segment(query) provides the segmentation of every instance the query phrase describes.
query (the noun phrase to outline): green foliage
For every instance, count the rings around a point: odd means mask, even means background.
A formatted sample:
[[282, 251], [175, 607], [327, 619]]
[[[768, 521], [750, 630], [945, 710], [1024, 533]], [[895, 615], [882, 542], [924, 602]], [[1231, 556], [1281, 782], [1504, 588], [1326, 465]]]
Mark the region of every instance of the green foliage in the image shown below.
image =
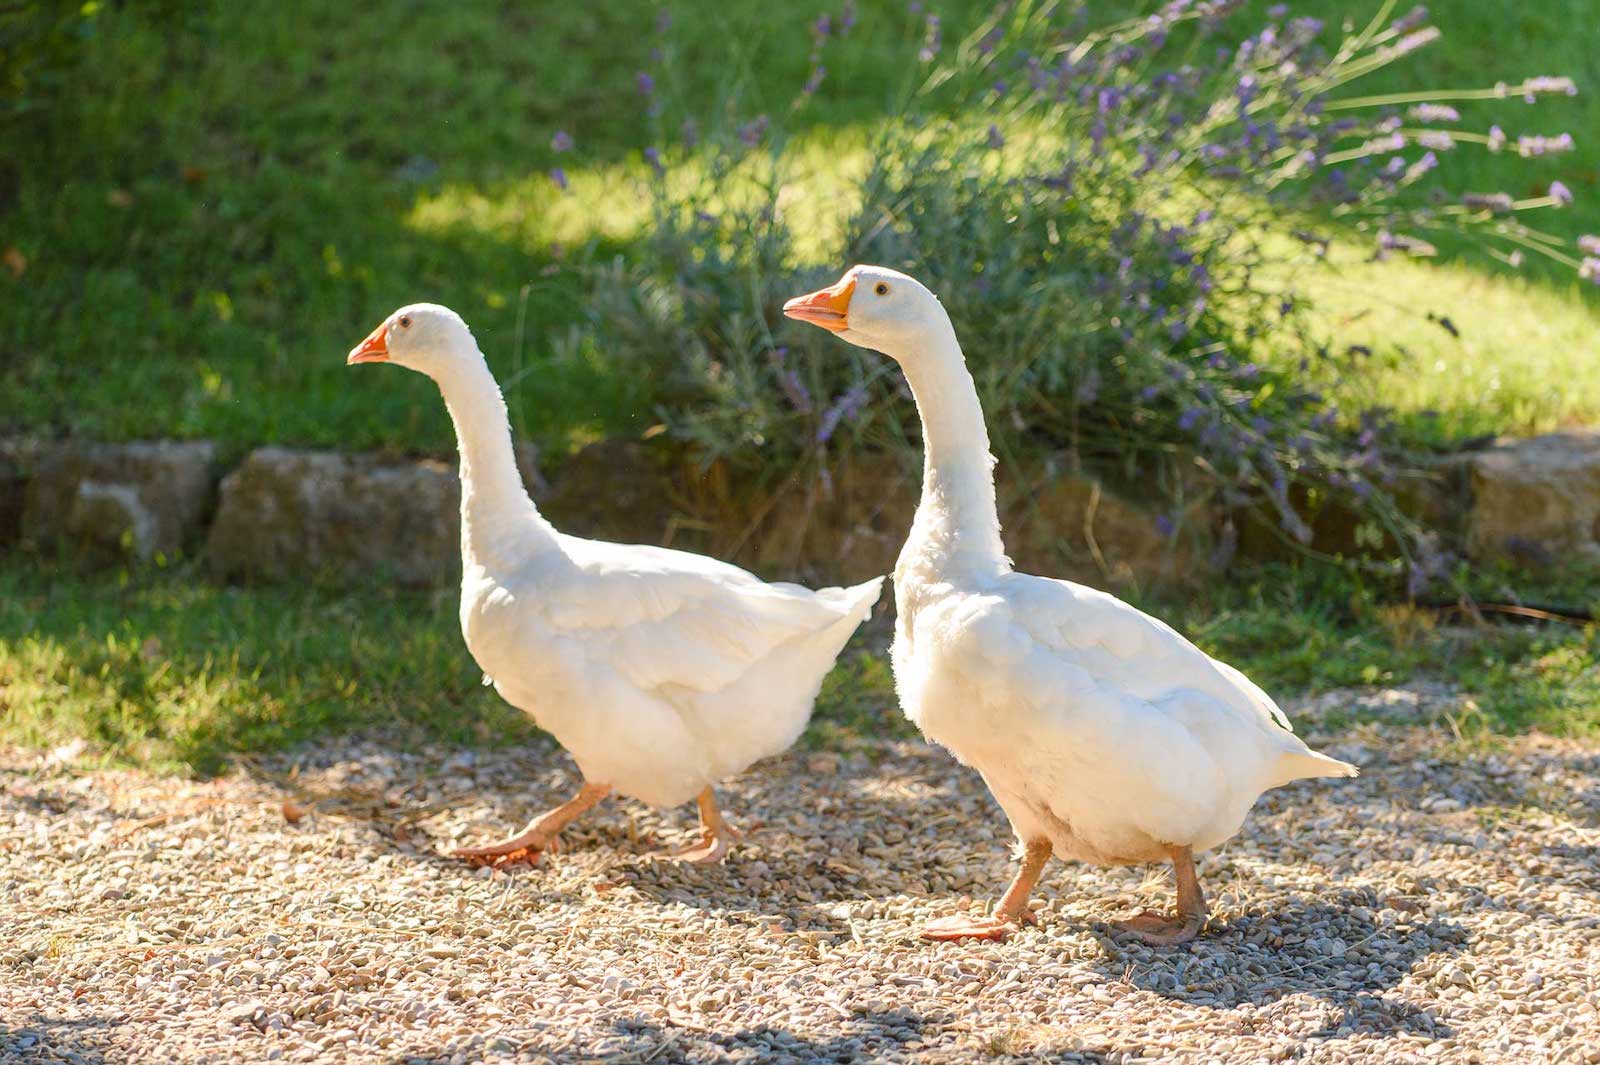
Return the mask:
[[[517, 428], [557, 451], [605, 433], [636, 433], [651, 425], [655, 379], [632, 366], [624, 380], [607, 373], [602, 350], [558, 361], [555, 342], [584, 317], [586, 299], [564, 264], [591, 239], [604, 257], [632, 261], [645, 231], [636, 189], [643, 110], [633, 79], [658, 44], [655, 0], [507, 6], [313, 0], [288, 5], [204, 4], [194, 19], [167, 14], [196, 4], [104, 3], [55, 104], [36, 111], [0, 155], [22, 181], [0, 198], [4, 238], [27, 262], [20, 276], [0, 265], [0, 430], [103, 438], [214, 437], [232, 453], [265, 443], [440, 452], [450, 448], [449, 425], [425, 380], [345, 371], [341, 356], [384, 314], [410, 299], [434, 299], [462, 310], [508, 389]], [[1322, 324], [1345, 342], [1380, 349], [1354, 373], [1330, 366], [1325, 388], [1355, 405], [1380, 397], [1401, 409], [1408, 437], [1441, 443], [1489, 431], [1530, 432], [1600, 416], [1600, 315], [1569, 281], [1530, 283], [1461, 265], [1407, 259], [1371, 264], [1335, 246], [1335, 268], [1300, 275]], [[667, 49], [682, 48], [681, 80], [661, 84], [704, 116], [721, 112], [730, 96], [787, 129], [805, 172], [792, 175], [786, 206], [822, 218], [867, 164], [866, 143], [920, 69], [904, 51], [922, 32], [903, 4], [861, 5], [852, 35], [829, 46], [827, 73], [809, 106], [791, 110], [796, 88], [807, 78], [816, 8], [729, 0], [715, 4], [674, 3]], [[1583, 136], [1600, 118], [1600, 25], [1583, 0], [1522, 4], [1443, 0], [1432, 5], [1447, 34], [1440, 43], [1372, 75], [1371, 92], [1477, 85], [1489, 74], [1572, 73], [1586, 92], [1528, 107], [1496, 100], [1460, 103], [1468, 128], [1579, 136], [1577, 152], [1531, 160], [1461, 149], [1436, 173], [1448, 190], [1537, 194], [1558, 178], [1574, 188], [1578, 203], [1548, 220], [1566, 238], [1600, 231], [1599, 140]], [[961, 39], [991, 4], [951, 0], [939, 4], [947, 43]], [[1336, 24], [1351, 5], [1340, 0], [1302, 0], [1291, 8]], [[1252, 32], [1274, 0], [1253, 0], [1221, 32]], [[573, 193], [561, 197], [545, 174], [558, 161], [573, 174]], [[556, 130], [569, 130], [578, 148], [560, 157], [548, 145]], [[1424, 315], [1452, 318], [1458, 338]], [[370, 44], [383, 26], [381, 63]]]
[[[657, 385], [661, 417], [682, 436], [766, 481], [827, 475], [831, 458], [857, 447], [895, 446], [916, 433], [914, 416], [881, 361], [806, 330], [778, 329], [777, 306], [854, 262], [884, 263], [916, 275], [941, 295], [967, 348], [1001, 456], [1052, 451], [1167, 505], [1176, 525], [1197, 493], [1261, 512], [1288, 543], [1309, 544], [1314, 511], [1332, 505], [1363, 515], [1357, 542], [1366, 556], [1400, 555], [1418, 585], [1442, 569], [1429, 544], [1390, 497], [1400, 436], [1383, 406], [1342, 410], [1318, 384], [1361, 373], [1372, 349], [1327, 332], [1297, 279], [1337, 241], [1361, 240], [1379, 257], [1430, 252], [1437, 231], [1578, 262], [1518, 216], [1560, 208], [1561, 195], [1512, 199], [1491, 209], [1426, 193], [1450, 135], [1424, 127], [1449, 107], [1404, 119], [1387, 96], [1353, 100], [1358, 82], [1406, 58], [1438, 37], [1416, 13], [1391, 22], [1392, 1], [1325, 41], [1320, 19], [1273, 19], [1242, 41], [1222, 35], [1220, 18], [1233, 4], [1164, 4], [1159, 14], [1085, 30], [1080, 9], [1061, 3], [1004, 4], [957, 43], [945, 44], [937, 17], [908, 38], [899, 66], [917, 73], [903, 108], [868, 141], [863, 171], [837, 175], [830, 199], [853, 207], [845, 223], [832, 227], [818, 198], [793, 196], [808, 161], [776, 119], [728, 108], [707, 117], [656, 88], [679, 82], [673, 49], [639, 79], [653, 126], [648, 139], [650, 225], [625, 269], [607, 259], [590, 277], [593, 331], [580, 343], [620, 376], [644, 368]], [[814, 73], [783, 114], [804, 117], [825, 72], [832, 21], [817, 28]], [[1567, 83], [1545, 78], [1517, 91], [1562, 94]]]
[[65, 91], [71, 77], [71, 70], [82, 51], [82, 42], [94, 32], [95, 14], [100, 5], [79, 0], [15, 0], [0, 7], [0, 129], [12, 125], [18, 118], [45, 106]]

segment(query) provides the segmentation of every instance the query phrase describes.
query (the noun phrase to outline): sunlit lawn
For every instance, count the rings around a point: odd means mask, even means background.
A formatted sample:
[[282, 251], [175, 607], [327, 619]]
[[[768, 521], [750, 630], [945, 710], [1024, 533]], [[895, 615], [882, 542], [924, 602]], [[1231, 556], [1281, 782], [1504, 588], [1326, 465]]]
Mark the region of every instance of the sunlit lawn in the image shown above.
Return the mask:
[[[218, 588], [187, 568], [112, 578], [50, 566], [0, 565], [0, 741], [47, 746], [84, 738], [91, 756], [187, 772], [215, 772], [235, 753], [271, 749], [350, 729], [382, 728], [402, 743], [428, 739], [483, 745], [529, 741], [536, 730], [485, 685], [460, 641], [453, 592], [427, 594], [384, 589]], [[1595, 632], [1579, 626], [1448, 628], [1434, 614], [1387, 606], [1348, 577], [1276, 567], [1244, 574], [1224, 588], [1195, 595], [1139, 600], [1208, 649], [1239, 665], [1278, 696], [1347, 685], [1403, 683], [1418, 677], [1449, 680], [1473, 695], [1481, 712], [1453, 725], [1488, 731], [1533, 727], [1582, 736], [1600, 730], [1600, 678], [1594, 668]], [[885, 652], [889, 634], [880, 625], [864, 628], [825, 685], [806, 743], [831, 748], [864, 738], [913, 736], [896, 708]]]
[[[197, 30], [169, 35], [144, 23], [136, 5], [108, 7], [72, 101], [18, 152], [22, 193], [6, 214], [5, 240], [29, 259], [20, 278], [0, 270], [0, 425], [105, 438], [208, 435], [234, 453], [265, 442], [438, 451], [448, 447], [448, 426], [426, 382], [403, 375], [358, 378], [344, 371], [341, 355], [383, 314], [410, 299], [435, 299], [463, 310], [510, 389], [517, 430], [560, 448], [599, 433], [636, 430], [654, 419], [635, 391], [553, 351], [584, 310], [571, 274], [557, 267], [593, 241], [600, 256], [623, 255], [649, 220], [637, 185], [648, 173], [637, 152], [671, 131], [652, 132], [633, 78], [656, 43], [654, 4], [604, 0], [507, 12], [476, 5], [432, 9], [391, 2], [357, 8], [329, 2], [264, 9], [218, 4]], [[1338, 387], [1356, 401], [1381, 396], [1430, 442], [1497, 430], [1525, 432], [1600, 416], [1600, 299], [1541, 272], [1532, 286], [1479, 257], [1452, 266], [1351, 263], [1306, 285], [1324, 307], [1335, 349], [1362, 343], [1380, 352], [1376, 371], [1338, 374]], [[1434, 5], [1447, 41], [1368, 87], [1380, 91], [1563, 72], [1600, 87], [1600, 20], [1582, 17], [1585, 0], [1448, 2]], [[803, 162], [789, 205], [825, 200], [913, 77], [903, 44], [918, 22], [900, 3], [863, 4], [855, 30], [828, 56], [829, 75], [816, 99], [789, 117]], [[808, 68], [812, 9], [738, 2], [672, 6], [684, 88], [712, 114], [736, 93], [743, 113], [786, 113]], [[1597, 92], [1580, 97], [1466, 106], [1464, 124], [1579, 136], [1579, 154], [1532, 162], [1461, 149], [1445, 174], [1459, 189], [1536, 191], [1558, 176], [1579, 194], [1577, 207], [1542, 220], [1565, 236], [1600, 229], [1599, 146], [1583, 136], [1600, 126]], [[978, 4], [942, 4], [951, 41]], [[1320, 1], [1293, 5], [1295, 13], [1367, 12], [1369, 7]], [[573, 176], [573, 192], [562, 196], [545, 174], [559, 160]], [[558, 159], [548, 141], [557, 128], [572, 132], [578, 148]], [[1457, 325], [1459, 339], [1425, 317], [1430, 312]], [[1247, 33], [1258, 19], [1248, 11], [1230, 24]]]

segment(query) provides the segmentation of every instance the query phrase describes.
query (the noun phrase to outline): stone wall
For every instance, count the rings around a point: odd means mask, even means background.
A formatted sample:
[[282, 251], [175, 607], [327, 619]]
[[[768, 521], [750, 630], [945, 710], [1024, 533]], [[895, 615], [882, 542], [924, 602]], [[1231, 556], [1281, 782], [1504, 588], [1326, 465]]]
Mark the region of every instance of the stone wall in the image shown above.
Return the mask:
[[[454, 464], [434, 460], [260, 448], [224, 475], [211, 443], [54, 444], [0, 440], [0, 550], [63, 552], [91, 559], [144, 559], [201, 551], [209, 568], [224, 580], [387, 579], [414, 585], [447, 585], [459, 575], [457, 516], [460, 494]], [[525, 480], [549, 520], [571, 534], [701, 551], [773, 575], [830, 583], [859, 581], [891, 570], [920, 494], [920, 470], [893, 456], [858, 456], [834, 472], [831, 482], [748, 483], [720, 463], [703, 463], [659, 437], [649, 442], [612, 440], [590, 446], [566, 461], [548, 486], [540, 478], [533, 448], [518, 449]], [[1502, 443], [1443, 462], [1435, 473], [1402, 487], [1409, 507], [1445, 539], [1477, 558], [1508, 558], [1533, 565], [1600, 556], [1600, 434], [1583, 431]], [[1224, 516], [1199, 503], [1187, 517], [1182, 537], [1166, 536], [1153, 512], [1072, 471], [1063, 456], [1048, 456], [1000, 470], [998, 489], [1007, 545], [1019, 567], [1111, 588], [1132, 582], [1173, 586], [1212, 575], [1210, 543]], [[1315, 516], [1319, 545], [1338, 550], [1352, 523], [1333, 512]]]

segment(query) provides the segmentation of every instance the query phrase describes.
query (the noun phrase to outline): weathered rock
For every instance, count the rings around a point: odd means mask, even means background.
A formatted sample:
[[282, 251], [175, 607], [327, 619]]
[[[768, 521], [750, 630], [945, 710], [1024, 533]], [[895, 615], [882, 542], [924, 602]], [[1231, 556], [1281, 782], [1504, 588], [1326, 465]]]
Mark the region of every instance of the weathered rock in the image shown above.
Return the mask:
[[158, 518], [131, 484], [80, 481], [62, 529], [69, 540], [83, 548], [109, 556], [127, 553], [141, 559], [150, 559], [156, 551]]
[[[920, 493], [920, 467], [895, 455], [860, 454], [834, 469], [829, 477], [760, 484], [720, 463], [701, 464], [677, 445], [659, 440], [646, 442], [609, 441], [583, 450], [563, 471], [542, 509], [557, 526], [574, 534], [698, 550], [771, 576], [794, 577], [813, 584], [853, 583], [891, 571], [908, 532]], [[1019, 567], [1074, 578], [1105, 588], [1137, 581], [1174, 585], [1203, 577], [1208, 569], [1204, 555], [1194, 551], [1195, 536], [1168, 537], [1153, 512], [1119, 497], [1087, 477], [1067, 472], [1063, 464], [1045, 461], [1002, 475], [999, 498], [1006, 543]], [[1209, 531], [1209, 518], [1197, 510], [1184, 525]]]
[[1525, 564], [1543, 564], [1579, 556], [1591, 560], [1600, 556], [1600, 431], [1572, 431], [1501, 443], [1472, 457], [1470, 468], [1472, 502], [1467, 524], [1467, 548], [1476, 559], [1505, 558]]
[[42, 447], [38, 442], [27, 439], [0, 439], [0, 549], [9, 548], [20, 539], [28, 484], [37, 465]]
[[141, 559], [177, 553], [201, 527], [212, 493], [215, 446], [209, 442], [140, 442], [124, 444], [61, 444], [44, 450], [28, 483], [22, 520], [23, 539], [39, 546], [62, 544], [92, 553], [130, 554]]
[[400, 460], [270, 447], [256, 450], [222, 482], [220, 503], [207, 546], [209, 564], [219, 575], [232, 578], [272, 578], [384, 574], [406, 584], [440, 584], [455, 578], [460, 572], [458, 525], [460, 490], [455, 470], [443, 462]]
[[1000, 506], [1006, 544], [1018, 569], [1072, 579], [1097, 587], [1112, 588], [1133, 583], [1177, 585], [1203, 580], [1211, 572], [1210, 555], [1196, 548], [1208, 537], [1213, 523], [1205, 503], [1195, 503], [1173, 530], [1164, 529], [1156, 511], [1119, 496], [1094, 478], [1062, 469], [1060, 463], [1046, 462], [1024, 466], [1002, 484]]
[[674, 482], [692, 481], [701, 474], [689, 467], [680, 448], [664, 440], [642, 441], [608, 439], [586, 446], [568, 459], [543, 497], [536, 494], [542, 512], [558, 528], [571, 535], [630, 543], [662, 544], [670, 535], [674, 518], [683, 512], [683, 502]]

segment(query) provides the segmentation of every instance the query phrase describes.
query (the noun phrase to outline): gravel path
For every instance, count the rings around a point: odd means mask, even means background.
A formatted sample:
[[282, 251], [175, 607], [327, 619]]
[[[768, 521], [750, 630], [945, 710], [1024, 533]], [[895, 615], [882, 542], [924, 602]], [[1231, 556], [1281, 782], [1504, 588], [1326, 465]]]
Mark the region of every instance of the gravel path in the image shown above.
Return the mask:
[[[1454, 697], [1434, 690], [1331, 695], [1293, 709], [1306, 733], [1365, 770], [1360, 780], [1300, 784], [1268, 794], [1240, 838], [1200, 863], [1215, 913], [1209, 934], [1190, 947], [1154, 949], [1111, 937], [1107, 920], [1171, 900], [1169, 873], [1052, 865], [1036, 898], [1041, 923], [1003, 944], [924, 944], [917, 924], [970, 899], [991, 900], [1010, 876], [1005, 825], [975, 775], [921, 744], [868, 745], [844, 755], [794, 753], [725, 789], [734, 823], [759, 828], [724, 867], [688, 868], [642, 860], [645, 849], [684, 837], [692, 811], [660, 816], [633, 803], [607, 803], [568, 834], [567, 848], [536, 869], [474, 871], [439, 855], [450, 844], [504, 832], [573, 786], [569, 766], [555, 749], [403, 753], [369, 738], [248, 765], [220, 780], [196, 784], [123, 771], [75, 772], [39, 752], [0, 751], [0, 1061], [658, 1061], [1041, 1060], [1600, 1061], [1600, 746], [1536, 737], [1467, 745], [1440, 724]], [[1328, 734], [1318, 713], [1360, 700], [1365, 723]]]

